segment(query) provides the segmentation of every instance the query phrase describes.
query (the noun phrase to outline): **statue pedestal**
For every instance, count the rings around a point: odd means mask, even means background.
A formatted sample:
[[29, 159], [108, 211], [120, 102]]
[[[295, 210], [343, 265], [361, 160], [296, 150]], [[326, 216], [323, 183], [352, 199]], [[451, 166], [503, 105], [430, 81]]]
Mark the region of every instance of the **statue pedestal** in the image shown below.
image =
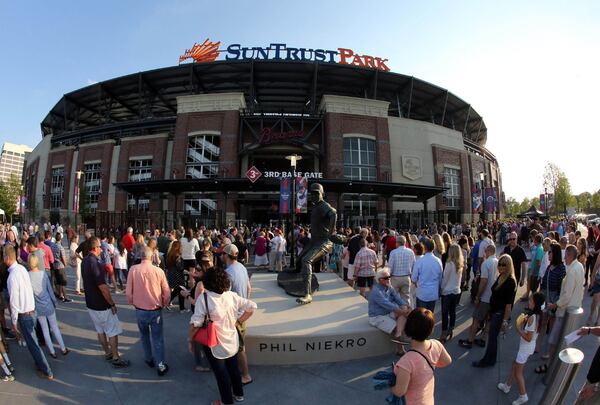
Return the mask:
[[[298, 272], [284, 271], [277, 274], [277, 284], [289, 295], [295, 297], [304, 297], [305, 293], [304, 289], [304, 285], [302, 273]], [[319, 289], [319, 283], [314, 273], [312, 274], [311, 289], [311, 296]]]
[[252, 294], [251, 299], [257, 303], [258, 307], [254, 314], [247, 322], [245, 345], [249, 363], [253, 365], [286, 365], [337, 362], [386, 355], [391, 358], [396, 349], [396, 345], [390, 341], [390, 336], [368, 324], [368, 302], [334, 273], [316, 273], [320, 283], [319, 291], [310, 305], [299, 305], [277, 285], [275, 273], [261, 274], [256, 273], [252, 277]]

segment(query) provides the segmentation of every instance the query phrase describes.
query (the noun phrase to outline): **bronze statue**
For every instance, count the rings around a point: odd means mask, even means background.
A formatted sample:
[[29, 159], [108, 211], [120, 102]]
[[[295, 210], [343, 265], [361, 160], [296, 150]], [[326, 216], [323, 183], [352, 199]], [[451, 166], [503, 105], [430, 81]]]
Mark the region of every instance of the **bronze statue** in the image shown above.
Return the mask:
[[311, 237], [309, 243], [304, 248], [298, 258], [301, 268], [305, 292], [304, 296], [295, 300], [300, 304], [307, 304], [312, 302], [311, 289], [312, 270], [313, 264], [319, 260], [331, 249], [332, 243], [329, 238], [335, 231], [335, 227], [337, 219], [337, 212], [330, 204], [323, 200], [324, 189], [320, 183], [312, 183], [310, 189], [309, 200], [312, 206], [311, 215]]

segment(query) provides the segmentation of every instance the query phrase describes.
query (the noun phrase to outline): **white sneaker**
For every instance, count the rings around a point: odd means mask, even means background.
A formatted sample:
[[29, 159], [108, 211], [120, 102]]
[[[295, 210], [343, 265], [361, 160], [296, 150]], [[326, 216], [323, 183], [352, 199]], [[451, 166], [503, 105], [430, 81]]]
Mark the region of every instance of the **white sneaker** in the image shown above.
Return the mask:
[[519, 398], [512, 402], [512, 405], [519, 405], [524, 404], [528, 402], [528, 398], [527, 394], [523, 395], [520, 395]]
[[511, 387], [504, 383], [499, 383], [497, 386], [498, 389], [502, 391], [506, 394], [508, 394], [510, 391]]

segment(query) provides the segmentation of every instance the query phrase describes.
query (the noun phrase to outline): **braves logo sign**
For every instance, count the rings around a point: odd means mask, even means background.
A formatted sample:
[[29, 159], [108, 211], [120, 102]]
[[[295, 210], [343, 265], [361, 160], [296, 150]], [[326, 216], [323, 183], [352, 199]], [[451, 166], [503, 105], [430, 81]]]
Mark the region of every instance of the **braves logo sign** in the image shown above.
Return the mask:
[[219, 48], [221, 42], [213, 43], [207, 39], [200, 45], [196, 42], [191, 49], [187, 49], [184, 54], [179, 57], [179, 64], [188, 59], [193, 59], [195, 63], [212, 62], [216, 60], [220, 53]]

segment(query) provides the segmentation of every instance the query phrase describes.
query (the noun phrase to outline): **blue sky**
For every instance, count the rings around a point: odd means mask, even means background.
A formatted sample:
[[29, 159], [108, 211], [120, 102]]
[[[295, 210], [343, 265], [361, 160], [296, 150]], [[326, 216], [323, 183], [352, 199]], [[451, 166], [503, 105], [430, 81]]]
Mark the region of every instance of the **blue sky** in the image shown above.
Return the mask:
[[326, 48], [349, 47], [360, 53], [387, 57], [392, 71], [415, 76], [447, 89], [468, 102], [483, 116], [488, 128], [488, 148], [499, 158], [507, 197], [533, 196], [542, 191], [542, 174], [545, 161], [554, 161], [565, 171], [575, 192], [600, 189], [598, 177], [586, 174], [582, 163], [591, 161], [587, 154], [600, 152], [600, 139], [597, 128], [600, 61], [600, 1], [509, 1], [499, 2], [465, 1], [427, 2], [289, 1], [103, 1], [99, 2], [53, 1], [0, 1], [0, 142], [24, 143], [35, 146], [41, 138], [39, 123], [63, 94], [95, 82], [131, 73], [178, 64], [178, 55], [194, 43], [209, 38], [214, 41], [259, 46], [282, 41], [292, 46]]

